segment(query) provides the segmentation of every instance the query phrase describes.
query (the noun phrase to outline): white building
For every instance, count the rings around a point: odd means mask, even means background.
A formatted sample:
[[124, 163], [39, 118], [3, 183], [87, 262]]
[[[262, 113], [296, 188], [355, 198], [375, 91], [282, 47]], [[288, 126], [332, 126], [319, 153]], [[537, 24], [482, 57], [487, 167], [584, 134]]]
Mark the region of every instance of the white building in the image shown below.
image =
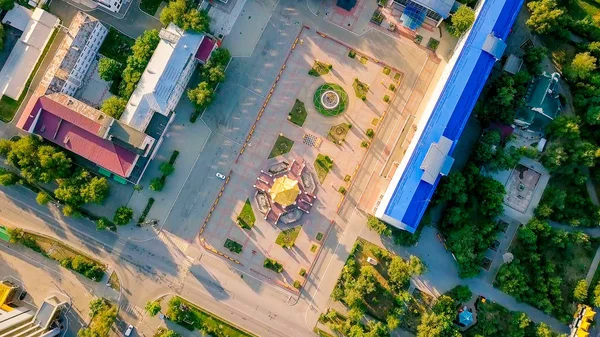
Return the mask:
[[49, 67], [46, 76], [52, 75], [53, 76], [49, 83], [46, 94], [56, 93], [61, 92], [71, 96], [81, 87], [83, 79], [89, 68], [108, 32], [108, 28], [95, 18], [79, 11], [69, 28], [69, 32], [65, 37], [52, 63]]
[[143, 133], [150, 122], [154, 113], [159, 113], [165, 116], [170, 117], [182, 95], [198, 63], [207, 61], [212, 51], [217, 47], [215, 41], [201, 33], [186, 32], [171, 23], [166, 29], [161, 30], [159, 35], [161, 39], [125, 109], [120, 120]]
[[51, 38], [56, 26], [59, 24], [59, 19], [55, 16], [39, 8], [32, 11], [16, 4], [14, 8], [6, 14], [2, 22], [23, 31], [22, 35], [13, 48], [6, 62], [0, 72], [0, 96], [5, 95], [15, 100], [19, 100], [25, 86], [44, 50]]
[[123, 0], [94, 0], [98, 5], [107, 10], [113, 12], [119, 12], [124, 2]]

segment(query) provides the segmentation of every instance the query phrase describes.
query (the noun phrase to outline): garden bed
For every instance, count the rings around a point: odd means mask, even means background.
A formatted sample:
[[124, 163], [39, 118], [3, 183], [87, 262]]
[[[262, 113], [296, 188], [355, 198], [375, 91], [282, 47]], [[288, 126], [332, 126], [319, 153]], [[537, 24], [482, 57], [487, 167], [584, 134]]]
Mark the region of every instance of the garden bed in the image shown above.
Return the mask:
[[317, 174], [317, 176], [321, 184], [323, 184], [329, 172], [333, 167], [334, 162], [333, 161], [330, 157], [322, 154], [318, 154], [316, 159], [314, 163], [314, 167]]
[[352, 124], [345, 123], [341, 123], [341, 124], [333, 126], [331, 128], [327, 136], [327, 139], [339, 145], [341, 145], [349, 131], [352, 127]]
[[290, 139], [282, 135], [279, 135], [270, 153], [268, 159], [273, 158], [287, 153], [290, 152], [293, 146], [294, 142]]
[[243, 247], [244, 246], [239, 243], [233, 240], [227, 239], [226, 240], [224, 244], [224, 247], [228, 249], [232, 252], [238, 254], [242, 252]]
[[356, 97], [365, 100], [369, 90], [369, 86], [366, 83], [362, 82], [357, 78], [355, 78], [353, 83], [353, 87], [355, 92]]
[[308, 74], [315, 77], [318, 77], [329, 73], [332, 68], [332, 66], [333, 65], [322, 62], [315, 60], [313, 67], [309, 70]]
[[237, 218], [238, 224], [241, 227], [245, 229], [252, 229], [256, 221], [256, 218], [254, 213], [249, 199], [247, 199], [240, 213]]
[[301, 230], [301, 226], [297, 226], [283, 231], [279, 234], [275, 242], [277, 244], [283, 247], [284, 248], [292, 248]]
[[281, 273], [283, 270], [283, 265], [274, 259], [266, 258], [263, 264], [264, 268], [271, 270], [277, 273]]
[[301, 127], [302, 127], [306, 119], [308, 114], [306, 110], [305, 106], [303, 102], [297, 99], [296, 100], [292, 109], [289, 113], [288, 118], [291, 122]]
[[[322, 115], [326, 117], [330, 117], [339, 115], [345, 111], [349, 102], [347, 93], [345, 91], [341, 86], [333, 83], [326, 83], [319, 87], [315, 92], [313, 99], [313, 103], [317, 111]], [[337, 95], [337, 105], [328, 108], [322, 102], [324, 95], [328, 95], [330, 94], [333, 96]], [[335, 95], [331, 93], [335, 93]]]

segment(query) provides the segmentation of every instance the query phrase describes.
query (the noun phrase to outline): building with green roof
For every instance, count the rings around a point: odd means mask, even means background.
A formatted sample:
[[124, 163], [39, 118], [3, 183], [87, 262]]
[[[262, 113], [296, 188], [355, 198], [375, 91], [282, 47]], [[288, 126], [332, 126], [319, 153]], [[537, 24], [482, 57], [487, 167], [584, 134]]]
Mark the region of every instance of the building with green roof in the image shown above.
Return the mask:
[[555, 118], [559, 116], [561, 109], [559, 95], [556, 89], [560, 75], [556, 72], [550, 75], [544, 72], [535, 79], [528, 88], [528, 92], [526, 96], [526, 103], [524, 107], [518, 110], [514, 121], [515, 125], [523, 129], [538, 132], [543, 132], [546, 126]]

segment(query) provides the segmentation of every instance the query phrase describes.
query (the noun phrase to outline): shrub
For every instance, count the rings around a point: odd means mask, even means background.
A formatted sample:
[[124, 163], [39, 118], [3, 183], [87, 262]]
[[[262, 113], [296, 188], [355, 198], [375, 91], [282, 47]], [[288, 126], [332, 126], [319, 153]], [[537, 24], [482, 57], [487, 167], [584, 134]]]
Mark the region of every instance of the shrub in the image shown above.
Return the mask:
[[150, 190], [155, 191], [162, 191], [163, 187], [164, 189], [164, 184], [165, 180], [161, 177], [159, 177], [151, 180], [150, 185]]
[[168, 162], [163, 162], [162, 164], [161, 162], [159, 169], [164, 176], [168, 176], [172, 174], [175, 170], [174, 166], [172, 163]]
[[369, 137], [371, 139], [373, 138], [375, 134], [373, 129], [370, 129], [370, 128], [366, 130], [366, 134], [368, 138]]
[[302, 268], [301, 270], [300, 268], [299, 275], [303, 277], [305, 276], [307, 271], [305, 270], [307, 269]]
[[343, 186], [342, 186], [338, 189], [339, 190], [337, 191], [343, 195], [345, 195], [347, 191], [345, 187]]
[[43, 191], [41, 191], [37, 194], [36, 198], [36, 202], [40, 205], [45, 205], [52, 200], [52, 199], [49, 194]]
[[323, 233], [319, 232], [318, 234], [317, 232], [316, 239], [317, 241], [321, 241], [323, 239], [324, 235]]
[[145, 311], [152, 317], [159, 313], [161, 310], [161, 308], [160, 301], [156, 300], [152, 301], [148, 301], [145, 306]]
[[105, 217], [101, 217], [95, 221], [97, 230], [103, 230], [108, 228], [109, 229], [113, 230], [115, 229], [115, 225], [107, 218]]
[[318, 246], [315, 244], [313, 244], [310, 249], [311, 252], [314, 253], [317, 251]]
[[77, 254], [74, 258], [66, 258], [61, 261], [61, 265], [65, 267], [73, 270], [83, 275], [92, 280], [97, 282], [101, 280], [104, 275], [104, 267], [95, 262], [85, 257]]
[[283, 267], [282, 264], [277, 261], [273, 259], [268, 258], [264, 260], [263, 266], [266, 268], [278, 273], [280, 273], [283, 271]]
[[390, 84], [388, 88], [390, 91], [395, 92], [396, 88], [397, 87], [393, 84]]
[[125, 225], [129, 223], [132, 219], [133, 215], [133, 210], [130, 208], [126, 206], [122, 206], [117, 209], [113, 218], [113, 222], [118, 225]]
[[299, 280], [295, 280], [293, 284], [294, 288], [299, 289], [300, 289], [301, 286], [301, 282]]
[[368, 148], [369, 144], [370, 143], [366, 141], [362, 141], [361, 143], [361, 147], [366, 148]]
[[390, 101], [390, 96], [388, 95], [384, 95], [383, 100], [384, 102], [389, 103]]
[[224, 244], [224, 247], [228, 249], [232, 252], [238, 254], [242, 252], [243, 246], [239, 243], [233, 240], [227, 239], [226, 240]]
[[348, 54], [348, 58], [349, 57], [353, 59], [356, 57], [356, 52], [354, 50], [350, 50]]
[[138, 219], [138, 223], [142, 223], [146, 220], [145, 219], [151, 208], [152, 207], [155, 200], [154, 198], [149, 198], [146, 206], [143, 212]]
[[384, 67], [383, 71], [382, 69], [383, 74], [388, 75], [391, 73], [391, 69], [388, 67]]
[[475, 19], [475, 13], [473, 9], [467, 6], [463, 5], [458, 8], [458, 9], [451, 17], [451, 23], [447, 27], [450, 34], [456, 37], [459, 37], [465, 33], [472, 25]]
[[7, 230], [10, 237], [10, 243], [18, 243], [23, 245], [39, 253], [43, 252], [41, 248], [37, 243], [36, 239], [31, 235], [19, 228], [9, 229]]

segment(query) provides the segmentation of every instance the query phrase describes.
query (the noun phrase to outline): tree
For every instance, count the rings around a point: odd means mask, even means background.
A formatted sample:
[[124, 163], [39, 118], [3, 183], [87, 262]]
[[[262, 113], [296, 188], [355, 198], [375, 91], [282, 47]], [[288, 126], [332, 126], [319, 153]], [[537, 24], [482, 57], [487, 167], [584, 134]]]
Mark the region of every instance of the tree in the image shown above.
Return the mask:
[[4, 11], [8, 11], [14, 8], [15, 5], [14, 0], [0, 0], [0, 10]]
[[[502, 265], [499, 271], [497, 276], [497, 280], [498, 288], [502, 291], [514, 297], [518, 300], [522, 300], [524, 295], [529, 289], [528, 285], [527, 285], [525, 276], [518, 263], [514, 261], [507, 264]], [[519, 233], [519, 239], [521, 236]]]
[[182, 27], [183, 18], [188, 8], [187, 0], [176, 0], [168, 2], [168, 6], [163, 9], [160, 14], [160, 20], [162, 24], [166, 26], [173, 21], [177, 26]]
[[457, 285], [452, 291], [453, 298], [457, 301], [457, 302], [462, 303], [469, 301], [472, 297], [472, 293], [469, 287], [465, 285]]
[[199, 32], [203, 32], [209, 30], [210, 18], [208, 15], [207, 11], [201, 10], [200, 12], [197, 8], [192, 8], [185, 13], [182, 20], [181, 25], [182, 28], [187, 31], [188, 30]]
[[555, 118], [549, 126], [547, 131], [553, 136], [569, 141], [579, 141], [580, 137], [580, 125], [581, 123], [578, 117], [573, 117], [562, 116]]
[[81, 214], [77, 207], [72, 205], [66, 204], [68, 205], [63, 206], [62, 211], [63, 215], [67, 217], [70, 217], [77, 218], [81, 217]]
[[450, 34], [456, 37], [462, 36], [472, 25], [475, 19], [475, 13], [473, 9], [465, 5], [461, 5], [458, 9], [451, 17], [451, 21], [448, 27]]
[[443, 178], [443, 183], [437, 191], [439, 196], [439, 200], [446, 202], [452, 202], [458, 204], [462, 204], [466, 203], [468, 199], [466, 181], [464, 177], [460, 171], [454, 171], [447, 176]]
[[136, 39], [134, 44], [131, 48], [131, 54], [127, 59], [126, 66], [122, 73], [123, 80], [120, 85], [119, 90], [120, 96], [127, 99], [131, 96], [145, 69], [150, 59], [160, 40], [157, 30], [146, 30], [141, 36]]
[[122, 206], [117, 209], [113, 218], [113, 222], [118, 225], [125, 225], [129, 223], [132, 219], [133, 217], [133, 210], [130, 208], [126, 206]]
[[538, 1], [533, 1], [528, 3], [527, 6], [531, 14], [529, 18], [526, 22], [526, 25], [535, 32], [539, 34], [548, 34], [554, 32], [561, 34], [569, 33], [563, 30], [565, 23], [564, 10], [558, 8], [558, 6], [555, 0], [540, 0]]
[[155, 191], [162, 191], [162, 190], [164, 187], [164, 180], [160, 178], [153, 178], [150, 183], [150, 190]]
[[105, 217], [102, 217], [97, 220], [96, 221], [96, 229], [98, 230], [102, 230], [113, 227], [114, 226], [110, 221], [109, 219]]
[[177, 0], [173, 1], [170, 1], [167, 6], [161, 11], [160, 20], [165, 26], [171, 23], [173, 23], [185, 30], [190, 30], [200, 32], [208, 30], [210, 22], [210, 18], [206, 11], [199, 11], [198, 9], [194, 8], [192, 3], [185, 0]]
[[188, 89], [187, 94], [190, 100], [198, 109], [202, 109], [206, 107], [212, 100], [214, 94], [212, 89], [207, 82], [201, 82], [197, 87], [192, 89]]
[[391, 229], [389, 228], [387, 224], [375, 217], [371, 215], [367, 215], [367, 226], [378, 234], [389, 237], [392, 233]]
[[169, 162], [165, 162], [161, 163], [159, 168], [161, 172], [164, 176], [168, 176], [172, 174], [175, 170], [174, 165]]
[[593, 292], [593, 296], [594, 294], [592, 305], [593, 303], [594, 307], [600, 307], [600, 282], [598, 282], [595, 287]]
[[6, 156], [7, 162], [21, 171], [21, 175], [28, 181], [34, 183], [39, 182], [44, 183], [48, 183], [58, 178], [68, 177], [71, 173], [71, 160], [64, 152], [55, 150], [54, 146], [44, 145], [38, 136], [27, 136], [19, 139], [11, 144], [10, 151]]
[[148, 301], [145, 306], [145, 311], [152, 317], [159, 313], [161, 310], [161, 308], [160, 301], [156, 300], [152, 301]]
[[85, 203], [95, 203], [100, 204], [105, 200], [109, 193], [109, 187], [107, 179], [104, 177], [94, 177], [88, 182], [87, 186], [83, 186], [81, 190], [81, 194], [83, 199]]
[[395, 289], [401, 289], [405, 287], [408, 283], [412, 274], [411, 269], [408, 263], [398, 256], [394, 256], [391, 261], [388, 268], [388, 274], [390, 283], [392, 283]]
[[600, 125], [600, 106], [591, 106], [587, 111], [585, 118], [586, 122], [591, 125]]
[[45, 205], [52, 200], [52, 199], [49, 194], [43, 191], [41, 191], [37, 194], [36, 198], [36, 202], [40, 205]]
[[537, 326], [536, 331], [536, 337], [554, 337], [555, 335], [551, 328], [546, 324], [543, 322], [542, 322]]
[[101, 111], [114, 118], [119, 119], [124, 111], [127, 105], [127, 100], [118, 96], [112, 96], [104, 101], [100, 109]]
[[[4, 35], [5, 37], [4, 27], [1, 23], [0, 25], [0, 51], [2, 51], [4, 47]], [[0, 0], [0, 7], [2, 6], [2, 2], [7, 0]]]
[[501, 214], [503, 211], [504, 196], [506, 192], [503, 185], [495, 179], [487, 177], [482, 177], [480, 184], [477, 191], [478, 191], [480, 198], [480, 211], [485, 215], [491, 218], [495, 217]]
[[487, 163], [492, 159], [496, 152], [499, 145], [500, 145], [501, 137], [499, 132], [495, 130], [491, 130], [483, 134], [480, 138], [473, 152], [473, 160], [478, 163]]
[[90, 315], [94, 318], [88, 326], [79, 330], [77, 334], [78, 337], [95, 337], [108, 336], [109, 333], [117, 315], [117, 307], [109, 304], [105, 299], [94, 299], [90, 304]]
[[8, 186], [13, 185], [18, 181], [18, 176], [11, 172], [3, 168], [0, 168], [0, 185], [4, 186]]
[[179, 334], [172, 330], [167, 329], [163, 327], [160, 327], [156, 332], [153, 337], [181, 337]]
[[112, 81], [121, 71], [121, 64], [115, 60], [110, 58], [105, 57], [100, 59], [98, 63], [98, 71], [100, 78], [106, 81]]
[[461, 335], [458, 331], [454, 326], [454, 324], [449, 316], [442, 314], [437, 314], [434, 312], [429, 313], [427, 311], [422, 317], [421, 321], [417, 329], [417, 337], [460, 337]]
[[210, 57], [206, 65], [208, 68], [212, 68], [218, 65], [226, 66], [231, 58], [231, 55], [228, 49], [219, 47], [212, 52]]
[[547, 55], [547, 49], [543, 47], [534, 47], [528, 49], [525, 54], [523, 59], [526, 66], [530, 73], [536, 75], [540, 73], [541, 69], [540, 65], [542, 61]]
[[223, 65], [217, 65], [208, 69], [208, 77], [210, 81], [214, 84], [221, 82], [225, 79], [225, 70]]
[[582, 279], [577, 282], [573, 295], [574, 299], [574, 300], [580, 303], [584, 302], [587, 298], [588, 290], [588, 284], [586, 280]]
[[584, 52], [576, 54], [570, 65], [569, 69], [569, 73], [573, 76], [580, 79], [586, 79], [597, 67], [596, 63], [597, 59], [593, 56], [591, 56], [589, 52]]

